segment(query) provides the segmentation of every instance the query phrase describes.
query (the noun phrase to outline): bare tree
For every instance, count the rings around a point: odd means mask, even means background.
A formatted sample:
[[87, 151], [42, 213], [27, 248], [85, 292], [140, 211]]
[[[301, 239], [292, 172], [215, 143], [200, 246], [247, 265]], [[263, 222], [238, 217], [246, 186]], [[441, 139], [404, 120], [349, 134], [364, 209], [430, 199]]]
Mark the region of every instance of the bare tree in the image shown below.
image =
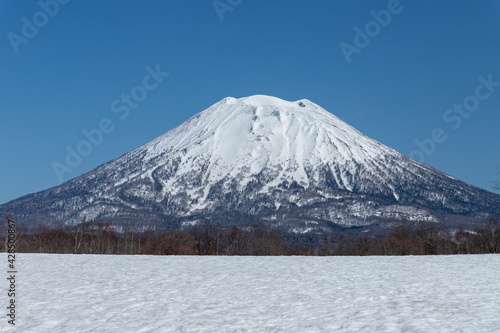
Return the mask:
[[203, 224], [195, 226], [191, 231], [191, 233], [195, 239], [196, 245], [197, 250], [200, 255], [211, 255], [218, 254], [221, 228], [219, 223], [214, 225], [207, 221], [206, 220]]
[[495, 219], [490, 217], [487, 221], [486, 226], [486, 240], [489, 252], [491, 253], [495, 253], [499, 251], [500, 249], [500, 226], [499, 222]]
[[414, 239], [414, 231], [412, 226], [409, 221], [403, 220], [402, 222], [394, 227], [386, 238], [385, 243], [386, 254], [391, 255], [409, 255], [414, 254], [414, 250], [412, 246]]
[[456, 252], [458, 254], [471, 254], [471, 239], [470, 232], [465, 231], [463, 227], [464, 226], [459, 226], [458, 230], [455, 233], [454, 238], [457, 245]]
[[493, 188], [494, 189], [500, 191], [500, 168], [497, 169], [497, 173], [498, 179], [493, 181], [492, 180]]
[[245, 236], [240, 228], [236, 227], [237, 226], [232, 226], [226, 236], [227, 252], [228, 254], [233, 255], [240, 255], [244, 253], [244, 248]]
[[169, 255], [192, 255], [197, 254], [196, 241], [192, 235], [184, 231], [180, 230], [173, 230], [167, 234], [163, 234], [159, 236], [155, 243], [153, 247], [154, 254]]

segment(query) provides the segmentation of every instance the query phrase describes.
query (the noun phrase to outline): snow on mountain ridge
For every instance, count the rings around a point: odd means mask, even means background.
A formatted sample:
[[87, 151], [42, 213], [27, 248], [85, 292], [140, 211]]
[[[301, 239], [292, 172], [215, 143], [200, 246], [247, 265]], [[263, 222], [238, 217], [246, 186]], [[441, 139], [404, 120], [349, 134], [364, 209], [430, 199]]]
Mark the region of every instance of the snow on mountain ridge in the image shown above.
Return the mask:
[[[349, 169], [353, 163], [364, 164], [368, 161], [381, 156], [399, 154], [392, 149], [372, 140], [321, 107], [305, 99], [293, 102], [285, 101], [275, 97], [257, 95], [238, 99], [228, 97], [210, 107], [187, 121], [177, 128], [139, 148], [145, 152], [144, 162], [156, 159], [159, 165], [163, 159], [181, 158], [181, 166], [176, 175], [181, 176], [198, 168], [208, 161], [208, 168], [202, 183], [214, 183], [226, 177], [232, 178], [245, 174], [244, 185], [254, 176], [266, 169], [271, 169], [276, 175], [275, 181], [269, 182], [271, 186], [287, 178], [308, 185], [310, 181], [306, 169], [315, 165], [339, 165]], [[168, 181], [168, 186], [176, 182], [176, 177]], [[345, 183], [346, 179], [338, 181]]]

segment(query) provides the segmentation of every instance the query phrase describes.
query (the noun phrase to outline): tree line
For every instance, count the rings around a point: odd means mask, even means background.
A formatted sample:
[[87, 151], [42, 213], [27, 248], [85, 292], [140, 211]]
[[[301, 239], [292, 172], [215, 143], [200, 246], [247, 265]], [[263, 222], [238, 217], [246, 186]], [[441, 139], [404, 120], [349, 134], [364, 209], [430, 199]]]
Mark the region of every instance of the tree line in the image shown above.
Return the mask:
[[[57, 228], [39, 227], [28, 232], [24, 231], [18, 232], [16, 239], [16, 253], [62, 253], [85, 254], [135, 254], [158, 255], [309, 255], [310, 249], [303, 246], [291, 246], [284, 244], [279, 232], [263, 224], [256, 223], [246, 228], [235, 227], [224, 228], [219, 224], [204, 223], [185, 230], [173, 230], [166, 232], [160, 232], [152, 228], [142, 228], [134, 225], [116, 226], [109, 222], [95, 221], [86, 221], [74, 225]], [[5, 231], [0, 239], [0, 248], [5, 252], [6, 240]]]
[[[134, 254], [157, 255], [322, 255], [353, 255], [357, 256], [374, 255], [417, 255], [497, 253], [500, 249], [500, 226], [498, 220], [490, 218], [483, 226], [469, 232], [461, 228], [452, 232], [442, 224], [432, 223], [417, 224], [406, 222], [396, 224], [388, 233], [378, 236], [352, 236], [324, 238], [307, 243], [262, 223], [256, 223], [246, 227], [231, 226], [225, 227], [218, 223], [213, 224], [206, 222], [184, 230], [173, 230], [166, 232], [160, 232], [150, 228], [142, 228], [132, 225], [116, 227], [109, 222], [96, 221], [84, 222], [75, 225], [58, 228], [40, 227], [29, 232], [18, 232], [16, 239], [16, 253], [63, 253], [86, 254]], [[0, 249], [6, 250], [6, 231], [0, 239]]]
[[437, 255], [460, 254], [475, 254], [498, 253], [500, 249], [500, 223], [495, 219], [491, 218], [486, 221], [485, 226], [475, 228], [474, 231], [467, 231], [460, 227], [454, 231], [448, 230], [443, 224], [431, 223], [422, 223], [416, 224], [408, 223], [400, 223], [394, 226], [387, 234], [377, 237], [357, 237], [349, 236], [324, 243], [319, 254], [324, 255], [356, 255], [360, 256], [369, 255]]

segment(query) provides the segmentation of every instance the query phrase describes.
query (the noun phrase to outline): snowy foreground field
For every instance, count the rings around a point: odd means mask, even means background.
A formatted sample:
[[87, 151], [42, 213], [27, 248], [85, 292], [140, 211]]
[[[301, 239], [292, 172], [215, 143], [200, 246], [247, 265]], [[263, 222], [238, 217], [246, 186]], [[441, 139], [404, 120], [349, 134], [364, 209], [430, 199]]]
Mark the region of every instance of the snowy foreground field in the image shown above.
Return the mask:
[[[4, 313], [0, 326], [2, 332], [273, 332], [500, 332], [500, 255], [401, 257], [223, 257], [64, 255], [18, 254], [17, 299], [16, 329], [10, 328]], [[7, 303], [6, 292], [2, 292], [3, 312]], [[5, 290], [9, 287], [3, 278]]]

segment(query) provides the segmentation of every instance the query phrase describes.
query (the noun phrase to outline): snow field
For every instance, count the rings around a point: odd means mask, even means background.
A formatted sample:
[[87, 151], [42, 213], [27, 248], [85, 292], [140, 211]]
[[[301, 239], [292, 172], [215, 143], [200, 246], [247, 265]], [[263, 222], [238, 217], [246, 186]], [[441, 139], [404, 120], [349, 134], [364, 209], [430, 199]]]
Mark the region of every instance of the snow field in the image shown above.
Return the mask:
[[[293, 332], [500, 332], [500, 255], [396, 257], [222, 257], [188, 256], [129, 256], [18, 254], [17, 262], [18, 266], [17, 324], [15, 330], [8, 326], [5, 315], [0, 325], [0, 332]], [[6, 293], [2, 293], [2, 305], [7, 303]]]

